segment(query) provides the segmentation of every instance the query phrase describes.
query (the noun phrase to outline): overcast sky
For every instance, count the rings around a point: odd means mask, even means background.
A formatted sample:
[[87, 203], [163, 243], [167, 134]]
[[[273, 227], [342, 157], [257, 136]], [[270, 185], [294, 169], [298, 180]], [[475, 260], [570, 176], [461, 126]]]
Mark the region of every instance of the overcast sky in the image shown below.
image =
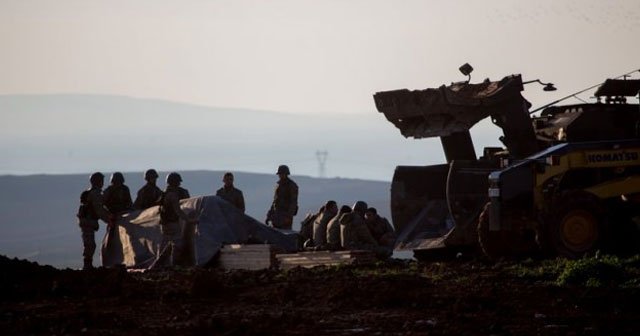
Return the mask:
[[374, 113], [375, 109], [371, 95], [377, 91], [401, 88], [421, 89], [464, 79], [457, 69], [465, 61], [474, 65], [473, 82], [520, 72], [526, 78], [555, 82], [560, 91], [544, 95], [538, 90], [525, 94], [536, 106], [615, 76], [640, 68], [640, 4], [637, 0], [457, 1], [334, 1], [276, 0], [182, 1], [154, 0], [118, 1], [58, 0], [52, 1], [0, 0], [0, 94], [80, 93], [111, 94], [185, 102], [210, 106], [260, 109], [296, 113]]
[[[88, 108], [60, 105], [28, 110], [50, 100], [41, 96], [5, 97], [0, 113], [0, 173], [58, 173], [116, 169], [138, 171], [152, 167], [175, 170], [214, 169], [272, 173], [277, 163], [292, 163], [297, 174], [316, 175], [316, 150], [329, 150], [328, 175], [389, 180], [396, 164], [422, 165], [444, 162], [438, 139], [407, 140], [376, 111], [372, 96], [375, 92], [402, 88], [423, 89], [466, 79], [457, 69], [467, 61], [475, 68], [471, 81], [498, 80], [509, 74], [522, 74], [525, 80], [539, 79], [555, 83], [559, 91], [548, 93], [531, 83], [523, 94], [536, 107], [640, 67], [640, 0], [485, 0], [481, 1], [281, 0], [178, 1], [170, 0], [101, 1], [79, 0], [0, 1], [0, 95], [29, 94], [83, 94], [116, 95], [217, 107], [227, 116], [246, 108], [270, 117], [260, 118], [244, 117], [232, 127], [239, 133], [220, 140], [215, 127], [222, 127], [220, 113], [197, 117], [185, 113], [193, 107], [176, 107], [178, 112], [153, 114], [167, 125], [176, 125], [188, 143], [208, 144], [203, 148], [186, 145], [148, 123], [140, 123], [142, 100], [130, 100], [118, 110], [99, 98]], [[314, 139], [304, 136], [282, 143], [268, 133], [290, 135], [306, 127], [321, 128], [309, 117], [303, 127], [291, 117], [274, 118], [264, 110], [300, 114], [330, 115]], [[486, 120], [472, 130], [478, 154], [484, 146], [496, 146], [500, 131]], [[239, 137], [247, 144], [231, 148], [229, 139]], [[105, 141], [96, 134], [107, 129], [112, 141]], [[166, 163], [163, 159], [169, 149], [176, 160]], [[137, 127], [148, 131], [143, 140]], [[89, 154], [99, 151], [102, 162]], [[87, 117], [68, 117], [80, 112]], [[10, 104], [20, 100], [22, 108]], [[322, 132], [338, 143], [332, 144]], [[137, 148], [141, 141], [149, 146]], [[228, 147], [231, 153], [219, 152]], [[335, 127], [337, 121], [346, 128]]]

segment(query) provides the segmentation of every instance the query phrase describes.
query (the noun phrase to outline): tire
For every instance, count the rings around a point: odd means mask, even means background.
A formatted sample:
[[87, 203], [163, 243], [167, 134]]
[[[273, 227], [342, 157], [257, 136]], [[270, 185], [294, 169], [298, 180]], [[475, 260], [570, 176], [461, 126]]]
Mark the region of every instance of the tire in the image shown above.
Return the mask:
[[545, 223], [546, 238], [547, 242], [541, 245], [551, 249], [554, 254], [565, 257], [575, 259], [594, 252], [599, 249], [603, 242], [604, 214], [603, 208], [599, 199], [595, 196], [587, 192], [578, 190], [565, 192], [553, 205]]
[[497, 259], [503, 257], [513, 258], [528, 257], [538, 254], [538, 248], [535, 239], [535, 233], [531, 230], [526, 228], [526, 220], [519, 216], [511, 215], [505, 215], [505, 220], [510, 222], [511, 226], [511, 230], [489, 231], [490, 215], [490, 203], [486, 203], [479, 217], [478, 224], [478, 242], [484, 254], [491, 259]]
[[484, 254], [491, 259], [495, 259], [509, 255], [510, 249], [508, 245], [508, 238], [504, 237], [504, 231], [489, 231], [490, 215], [490, 202], [485, 204], [485, 205], [479, 217], [477, 229], [478, 233], [478, 242]]

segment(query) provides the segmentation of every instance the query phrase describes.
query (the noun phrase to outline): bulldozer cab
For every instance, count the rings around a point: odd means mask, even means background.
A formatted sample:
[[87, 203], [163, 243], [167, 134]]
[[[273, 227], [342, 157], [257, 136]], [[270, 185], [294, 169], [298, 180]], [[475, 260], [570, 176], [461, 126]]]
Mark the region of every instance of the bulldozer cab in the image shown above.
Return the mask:
[[505, 255], [515, 252], [516, 244], [508, 246], [497, 241], [508, 235], [513, 242], [520, 241], [521, 246], [526, 245], [526, 234], [514, 234], [529, 232], [529, 237], [535, 236], [537, 248], [545, 254], [576, 258], [602, 248], [605, 253], [612, 252], [637, 251], [640, 234], [636, 221], [640, 218], [637, 203], [632, 201], [640, 191], [640, 104], [627, 104], [627, 98], [637, 96], [640, 91], [640, 80], [608, 79], [594, 92], [598, 102], [546, 107], [539, 116], [532, 119], [539, 144], [546, 149], [519, 162], [492, 173], [489, 178], [491, 197], [487, 228], [481, 234], [480, 243], [487, 254], [487, 249]]

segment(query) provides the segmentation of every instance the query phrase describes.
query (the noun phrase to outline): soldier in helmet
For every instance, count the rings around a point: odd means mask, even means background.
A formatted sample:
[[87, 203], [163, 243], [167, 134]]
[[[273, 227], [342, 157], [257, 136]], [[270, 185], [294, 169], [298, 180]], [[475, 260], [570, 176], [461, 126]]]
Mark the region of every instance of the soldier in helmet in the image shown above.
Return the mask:
[[190, 198], [190, 194], [188, 190], [184, 188], [180, 187], [180, 185], [182, 181], [181, 175], [175, 172], [171, 172], [173, 173], [168, 174], [166, 179], [167, 185], [167, 190], [165, 191], [165, 195], [171, 185], [169, 182], [170, 180], [176, 184], [177, 184], [175, 190], [178, 194], [180, 200]]
[[352, 208], [352, 212], [345, 214], [340, 218], [341, 234], [341, 246], [345, 249], [370, 249], [378, 244], [377, 243], [371, 234], [364, 221], [364, 216], [367, 209], [367, 204], [363, 201], [357, 201]]
[[83, 269], [87, 270], [93, 268], [92, 262], [96, 247], [95, 238], [95, 233], [99, 228], [98, 220], [100, 219], [107, 223], [111, 222], [111, 215], [104, 206], [103, 200], [102, 189], [104, 182], [104, 175], [99, 172], [95, 172], [90, 177], [90, 181], [91, 187], [81, 193], [80, 199], [81, 203], [77, 213], [78, 221], [82, 233], [83, 249], [83, 260], [84, 262]]
[[129, 188], [124, 184], [125, 180], [123, 174], [120, 172], [116, 172], [112, 174], [110, 181], [111, 185], [104, 190], [104, 204], [111, 214], [117, 216], [131, 209], [132, 207], [132, 202]]
[[274, 197], [273, 202], [267, 214], [267, 225], [270, 222], [273, 227], [281, 229], [286, 229], [291, 230], [292, 226], [293, 218], [297, 213], [298, 209], [298, 187], [296, 183], [289, 178], [290, 172], [289, 167], [285, 165], [280, 165], [276, 173], [279, 177], [274, 193]]
[[[183, 252], [182, 229], [180, 218], [191, 225], [197, 221], [185, 213], [180, 207], [180, 200], [190, 197], [187, 190], [180, 187], [183, 178], [177, 173], [173, 172], [168, 174], [166, 180], [167, 186], [160, 203], [160, 220], [162, 235], [163, 238], [158, 253], [158, 259], [155, 264], [164, 266], [167, 265], [174, 265], [179, 263], [178, 259]], [[169, 260], [160, 259], [167, 256]]]
[[316, 219], [320, 214], [324, 212], [325, 206], [324, 204], [317, 212], [313, 213], [307, 213], [304, 218], [300, 223], [300, 232], [299, 230], [300, 241], [303, 247], [315, 247], [315, 243], [313, 241], [313, 235], [314, 223]]
[[343, 205], [335, 216], [328, 222], [327, 227], [327, 248], [330, 250], [337, 250], [341, 249], [341, 226], [339, 221], [343, 214], [352, 212], [352, 208], [347, 205]]
[[233, 205], [244, 213], [245, 211], [245, 204], [243, 195], [242, 191], [236, 188], [233, 183], [235, 178], [231, 172], [226, 172], [223, 177], [223, 187], [216, 191], [216, 195], [224, 199]]
[[313, 223], [313, 241], [317, 249], [327, 249], [327, 227], [330, 220], [338, 213], [338, 209], [337, 204], [334, 200], [330, 200], [325, 203], [322, 211], [316, 218]]
[[137, 193], [136, 201], [135, 199], [134, 204], [134, 208], [143, 210], [153, 206], [157, 205], [162, 195], [162, 191], [156, 184], [159, 176], [155, 169], [148, 169], [144, 174], [144, 178], [147, 182]]
[[378, 258], [388, 258], [392, 253], [392, 249], [388, 247], [380, 246], [373, 236], [366, 224], [364, 218], [368, 205], [362, 201], [357, 201], [352, 208], [354, 210], [350, 213], [344, 214], [340, 219], [341, 237], [341, 241], [343, 249], [356, 250], [369, 250], [374, 252]]
[[377, 209], [371, 207], [366, 210], [365, 215], [365, 222], [375, 240], [377, 241], [380, 246], [385, 246], [393, 249], [396, 239], [396, 235], [392, 226], [386, 218], [382, 217], [377, 213]]

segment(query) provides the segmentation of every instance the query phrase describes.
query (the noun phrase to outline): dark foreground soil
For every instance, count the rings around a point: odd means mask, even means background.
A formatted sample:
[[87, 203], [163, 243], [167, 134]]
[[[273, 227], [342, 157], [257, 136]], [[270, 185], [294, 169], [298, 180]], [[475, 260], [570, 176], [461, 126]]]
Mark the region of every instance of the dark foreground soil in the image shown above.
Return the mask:
[[81, 334], [88, 335], [176, 335], [180, 334], [239, 335], [261, 334], [276, 335], [597, 335], [640, 335], [640, 291], [638, 287], [617, 285], [585, 286], [559, 285], [546, 274], [534, 275], [535, 263], [528, 271], [513, 263], [494, 263], [458, 260], [426, 263], [391, 261], [373, 266], [296, 269], [288, 272], [270, 271], [225, 271], [204, 269], [188, 269], [134, 273], [121, 269], [98, 269], [91, 271], [60, 270], [31, 263], [0, 257], [0, 328], [2, 335], [46, 334], [51, 335]]

